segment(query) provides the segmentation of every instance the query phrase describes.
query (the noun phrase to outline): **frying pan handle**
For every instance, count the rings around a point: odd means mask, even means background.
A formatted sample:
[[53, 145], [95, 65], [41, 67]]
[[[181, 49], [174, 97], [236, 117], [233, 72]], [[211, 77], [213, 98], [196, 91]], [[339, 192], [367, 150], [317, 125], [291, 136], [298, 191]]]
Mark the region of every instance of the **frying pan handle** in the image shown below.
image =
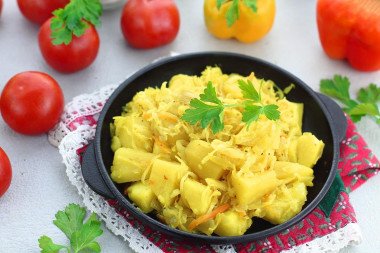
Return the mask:
[[111, 199], [115, 199], [114, 195], [108, 187], [105, 182], [99, 170], [99, 168], [96, 161], [95, 152], [93, 143], [90, 143], [87, 147], [82, 159], [82, 163], [81, 166], [83, 177], [88, 186], [97, 193], [103, 196]]
[[332, 117], [333, 123], [333, 130], [334, 134], [339, 142], [340, 142], [345, 138], [347, 127], [347, 119], [343, 111], [339, 105], [333, 100], [327, 96], [323, 94], [319, 93], [317, 93], [327, 108], [329, 112]]

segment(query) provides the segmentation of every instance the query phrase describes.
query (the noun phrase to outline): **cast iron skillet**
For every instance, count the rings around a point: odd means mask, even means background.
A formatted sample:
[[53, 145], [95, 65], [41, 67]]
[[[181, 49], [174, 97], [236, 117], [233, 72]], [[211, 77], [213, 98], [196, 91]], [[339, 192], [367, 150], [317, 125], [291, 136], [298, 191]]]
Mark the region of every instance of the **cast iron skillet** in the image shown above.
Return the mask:
[[[333, 101], [324, 96], [320, 96], [299, 79], [286, 71], [274, 65], [259, 59], [244, 55], [222, 52], [204, 52], [185, 54], [165, 59], [152, 64], [142, 69], [130, 77], [117, 88], [106, 103], [100, 115], [94, 140], [88, 147], [83, 157], [82, 170], [85, 181], [97, 193], [108, 198], [115, 199], [135, 217], [147, 225], [168, 235], [177, 240], [190, 240], [194, 242], [213, 244], [232, 244], [246, 242], [269, 236], [284, 230], [298, 222], [314, 209], [324, 197], [332, 183], [337, 171], [339, 152], [338, 142], [344, 137], [346, 128], [345, 124], [346, 119], [341, 110]], [[323, 155], [314, 168], [315, 177], [314, 186], [308, 189], [307, 201], [300, 213], [290, 220], [280, 225], [273, 225], [261, 219], [254, 218], [253, 224], [245, 234], [241, 236], [228, 237], [193, 234], [171, 228], [160, 222], [152, 215], [148, 215], [141, 212], [135, 207], [123, 193], [123, 186], [113, 183], [109, 175], [113, 159], [113, 153], [110, 148], [111, 140], [109, 127], [113, 117], [121, 114], [123, 106], [138, 92], [150, 86], [159, 87], [164, 81], [168, 81], [174, 74], [200, 75], [206, 66], [219, 66], [224, 73], [237, 73], [248, 76], [253, 70], [257, 77], [272, 80], [282, 89], [292, 83], [297, 86], [286, 97], [291, 101], [304, 103], [303, 131], [310, 131], [325, 143]]]

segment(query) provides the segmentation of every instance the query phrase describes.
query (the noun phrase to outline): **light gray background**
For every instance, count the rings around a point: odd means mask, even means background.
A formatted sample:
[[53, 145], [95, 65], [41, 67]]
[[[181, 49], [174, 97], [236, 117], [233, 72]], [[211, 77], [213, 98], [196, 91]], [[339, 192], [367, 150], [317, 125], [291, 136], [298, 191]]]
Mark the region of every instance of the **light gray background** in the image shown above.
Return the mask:
[[[102, 26], [98, 28], [101, 44], [97, 59], [88, 69], [72, 74], [62, 74], [53, 70], [44, 62], [38, 47], [37, 37], [39, 26], [31, 23], [22, 16], [15, 0], [3, 0], [4, 4], [0, 20], [0, 90], [12, 76], [22, 71], [33, 70], [46, 72], [56, 79], [63, 89], [66, 104], [75, 96], [84, 93], [90, 93], [105, 85], [119, 83], [129, 75], [157, 58], [168, 55], [172, 52], [182, 53], [201, 51], [227, 51], [241, 53], [259, 57], [282, 67], [299, 77], [314, 89], [318, 91], [320, 78], [332, 78], [335, 73], [347, 76], [352, 83], [351, 91], [354, 95], [358, 89], [372, 82], [380, 85], [380, 71], [368, 73], [355, 71], [346, 62], [331, 60], [324, 53], [320, 45], [317, 31], [315, 14], [316, 0], [303, 1], [295, 0], [277, 1], [277, 13], [273, 28], [265, 38], [253, 44], [243, 44], [233, 40], [219, 40], [208, 33], [203, 22], [203, 0], [176, 0], [181, 16], [181, 27], [177, 38], [170, 45], [150, 50], [138, 50], [128, 46], [121, 34], [119, 22], [122, 8], [104, 11], [102, 18]], [[12, 183], [8, 191], [0, 200], [0, 252], [39, 252], [38, 239], [41, 235], [48, 235], [58, 243], [67, 243], [65, 236], [52, 223], [55, 213], [71, 202], [82, 204], [82, 200], [66, 176], [65, 169], [57, 149], [49, 144], [46, 135], [29, 137], [18, 134], [11, 130], [0, 116], [0, 145], [7, 153], [12, 163], [13, 175]], [[348, 248], [343, 252], [380, 252], [380, 246], [380, 221], [378, 217], [380, 206], [380, 176], [377, 175], [351, 194], [351, 202], [356, 211], [363, 235], [362, 245]], [[372, 119], [366, 118], [358, 124], [360, 132], [378, 157], [380, 157], [380, 128]], [[104, 228], [104, 233], [98, 240], [105, 253], [130, 252], [128, 244]]]

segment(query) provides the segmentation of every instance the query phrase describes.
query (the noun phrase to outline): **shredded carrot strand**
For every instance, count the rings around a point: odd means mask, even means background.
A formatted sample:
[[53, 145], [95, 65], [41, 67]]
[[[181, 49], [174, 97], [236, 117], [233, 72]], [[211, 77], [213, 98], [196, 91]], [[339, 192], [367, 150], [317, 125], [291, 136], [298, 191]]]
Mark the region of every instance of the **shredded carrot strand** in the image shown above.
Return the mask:
[[152, 137], [154, 140], [158, 145], [161, 149], [162, 150], [166, 153], [169, 154], [171, 153], [170, 150], [168, 150], [164, 144], [165, 143], [163, 143], [158, 139], [159, 138], [153, 135]]
[[157, 116], [160, 118], [165, 120], [174, 121], [174, 122], [178, 121], [178, 117], [177, 117], [174, 115], [167, 113], [161, 113]]
[[246, 213], [242, 211], [239, 211], [238, 213], [243, 219], [246, 215]]
[[142, 116], [143, 119], [147, 119], [151, 117], [152, 115], [152, 113], [144, 113]]
[[209, 213], [206, 214], [199, 217], [191, 222], [190, 223], [188, 227], [190, 231], [196, 227], [202, 223], [203, 223], [211, 219], [215, 218], [217, 214], [225, 212], [226, 210], [230, 208], [231, 204], [227, 203], [215, 209]]

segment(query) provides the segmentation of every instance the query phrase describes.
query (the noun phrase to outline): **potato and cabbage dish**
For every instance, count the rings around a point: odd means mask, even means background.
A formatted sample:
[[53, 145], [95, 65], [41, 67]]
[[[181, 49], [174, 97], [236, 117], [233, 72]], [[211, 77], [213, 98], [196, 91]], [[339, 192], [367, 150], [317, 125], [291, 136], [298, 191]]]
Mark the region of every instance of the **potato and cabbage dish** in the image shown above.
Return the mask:
[[[126, 104], [123, 114], [115, 117], [111, 129], [114, 158], [110, 176], [116, 183], [125, 184], [125, 192], [137, 207], [144, 213], [154, 212], [160, 221], [174, 228], [194, 233], [215, 234], [222, 236], [233, 236], [242, 235], [252, 224], [252, 217], [258, 217], [275, 224], [283, 223], [300, 212], [307, 196], [307, 187], [313, 186], [313, 167], [322, 154], [325, 144], [311, 133], [302, 131], [303, 104], [288, 101], [285, 97], [279, 96], [272, 81], [258, 80], [253, 73], [246, 77], [236, 74], [223, 74], [219, 67], [207, 67], [200, 76], [176, 75], [158, 88], [148, 88], [136, 94], [131, 102]], [[242, 120], [242, 109], [238, 107], [229, 107], [223, 112], [225, 128], [214, 135], [210, 127], [203, 129], [198, 125], [191, 125], [181, 119], [191, 100], [200, 95], [210, 80], [215, 87], [218, 97], [227, 104], [241, 104], [243, 98], [238, 83], [239, 79], [251, 81], [257, 90], [261, 87], [261, 96], [264, 104], [276, 104], [282, 114], [277, 122], [270, 120], [263, 115], [248, 127]]]

